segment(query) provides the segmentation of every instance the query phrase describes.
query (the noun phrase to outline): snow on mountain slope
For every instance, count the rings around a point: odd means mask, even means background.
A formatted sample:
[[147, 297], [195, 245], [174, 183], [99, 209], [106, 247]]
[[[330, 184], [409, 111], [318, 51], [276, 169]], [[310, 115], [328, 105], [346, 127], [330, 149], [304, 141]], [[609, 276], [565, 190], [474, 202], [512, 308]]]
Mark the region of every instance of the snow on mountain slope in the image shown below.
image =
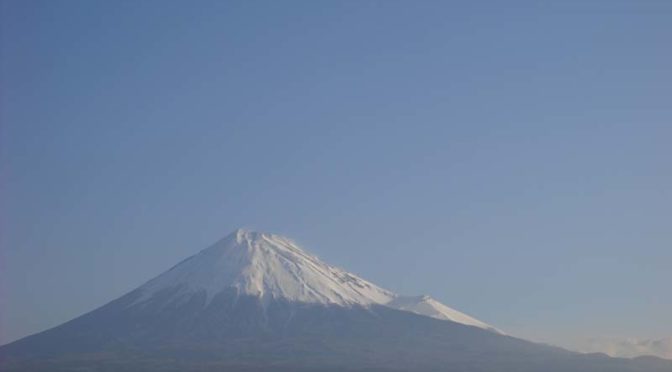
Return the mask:
[[500, 331], [493, 327], [472, 317], [451, 308], [428, 296], [424, 295], [422, 296], [398, 296], [390, 302], [385, 305], [400, 310], [412, 312], [421, 315], [443, 320], [447, 320], [467, 325], [469, 325], [501, 333]]
[[394, 298], [394, 294], [352, 274], [322, 262], [316, 257], [305, 252], [292, 241], [282, 236], [239, 229], [219, 242], [184, 261], [141, 287], [142, 296], [137, 302], [142, 302], [161, 290], [180, 288], [178, 294], [204, 291], [209, 301], [217, 294], [226, 289], [233, 288], [240, 294], [254, 295], [266, 300], [281, 298], [290, 301], [348, 306], [356, 304], [365, 306], [374, 303], [385, 303]]
[[493, 327], [447, 306], [427, 296], [406, 297], [393, 293], [343, 270], [329, 265], [304, 251], [293, 240], [277, 235], [239, 229], [212, 246], [187, 259], [139, 288], [141, 295], [134, 304], [146, 302], [159, 292], [168, 291], [179, 299], [198, 292], [205, 292], [208, 304], [217, 294], [233, 288], [237, 294], [258, 296], [265, 302], [275, 299], [315, 304], [349, 306], [355, 305], [366, 306], [377, 304], [438, 319], [452, 321], [485, 329], [496, 331]]

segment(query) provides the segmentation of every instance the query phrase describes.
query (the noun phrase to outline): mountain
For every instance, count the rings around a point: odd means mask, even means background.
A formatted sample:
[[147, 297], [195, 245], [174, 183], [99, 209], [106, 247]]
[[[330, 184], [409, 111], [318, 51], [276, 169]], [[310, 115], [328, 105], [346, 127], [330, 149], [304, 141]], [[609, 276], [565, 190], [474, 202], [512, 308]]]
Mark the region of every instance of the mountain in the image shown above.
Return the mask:
[[494, 330], [491, 326], [447, 306], [427, 296], [401, 296], [377, 286], [353, 274], [327, 264], [304, 251], [293, 241], [281, 236], [239, 229], [221, 241], [184, 261], [170, 270], [137, 289], [141, 294], [134, 304], [144, 303], [160, 293], [171, 293], [171, 300], [178, 301], [198, 293], [204, 293], [206, 306], [220, 293], [234, 290], [237, 296], [244, 295], [258, 297], [263, 305], [279, 300], [299, 303], [342, 306], [347, 307], [377, 304], [436, 318]]
[[278, 235], [239, 230], [210, 247], [187, 259], [133, 291], [99, 308], [54, 328], [0, 347], [0, 368], [5, 371], [365, 371], [564, 372], [568, 371], [653, 372], [672, 372], [672, 363], [653, 358], [620, 359], [598, 354], [584, 355], [507, 336], [485, 323], [450, 308], [427, 296], [404, 297], [379, 287], [353, 274], [326, 264], [303, 250], [294, 242]]

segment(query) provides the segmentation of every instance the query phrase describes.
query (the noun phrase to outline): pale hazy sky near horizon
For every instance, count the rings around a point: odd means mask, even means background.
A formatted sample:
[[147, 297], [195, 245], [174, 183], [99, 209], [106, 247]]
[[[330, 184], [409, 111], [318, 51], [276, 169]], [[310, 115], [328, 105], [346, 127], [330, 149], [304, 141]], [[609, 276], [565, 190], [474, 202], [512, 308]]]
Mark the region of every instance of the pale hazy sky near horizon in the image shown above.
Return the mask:
[[120, 296], [241, 226], [288, 235], [328, 262], [345, 268], [389, 289], [406, 294], [426, 294], [513, 334], [569, 346], [581, 337], [672, 337], [672, 47], [672, 1], [453, 2], [445, 1], [242, 2], [222, 1], [6, 1], [2, 2], [0, 100], [2, 194], [0, 344], [52, 327]]

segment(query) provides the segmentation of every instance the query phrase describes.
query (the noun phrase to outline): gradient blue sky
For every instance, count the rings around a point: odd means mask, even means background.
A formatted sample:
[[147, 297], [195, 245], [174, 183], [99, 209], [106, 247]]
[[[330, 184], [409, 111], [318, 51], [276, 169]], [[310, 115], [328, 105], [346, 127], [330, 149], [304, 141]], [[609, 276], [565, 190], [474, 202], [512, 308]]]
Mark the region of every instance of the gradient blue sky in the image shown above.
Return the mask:
[[672, 335], [672, 27], [672, 1], [449, 2], [349, 1], [340, 2], [72, 1], [2, 1], [1, 109], [2, 233], [1, 343], [54, 326], [116, 298], [240, 226], [286, 234], [326, 260], [397, 292], [429, 295], [511, 333], [566, 345], [583, 336], [663, 337]]

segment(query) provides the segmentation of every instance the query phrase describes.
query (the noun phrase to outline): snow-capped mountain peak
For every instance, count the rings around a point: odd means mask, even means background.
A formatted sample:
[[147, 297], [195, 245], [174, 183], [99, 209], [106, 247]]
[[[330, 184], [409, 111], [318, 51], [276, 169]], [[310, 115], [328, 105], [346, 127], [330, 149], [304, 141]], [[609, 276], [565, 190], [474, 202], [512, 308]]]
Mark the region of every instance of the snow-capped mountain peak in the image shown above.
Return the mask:
[[257, 296], [266, 299], [280, 299], [306, 303], [333, 304], [345, 306], [388, 302], [393, 298], [394, 294], [348, 272], [326, 264], [314, 256], [305, 252], [292, 240], [278, 235], [239, 229], [208, 248], [189, 258], [141, 287], [142, 296], [141, 300], [146, 300], [159, 291], [167, 289], [176, 289], [178, 295], [197, 292], [205, 292], [209, 301], [219, 293], [227, 289], [234, 289], [241, 294]]
[[382, 288], [351, 273], [325, 263], [315, 256], [306, 252], [290, 239], [279, 235], [239, 229], [228, 236], [175, 266], [139, 288], [140, 296], [133, 304], [144, 303], [156, 295], [168, 293], [174, 301], [186, 300], [195, 294], [204, 293], [206, 297], [206, 306], [219, 294], [226, 291], [260, 298], [264, 304], [272, 300], [326, 305], [357, 306], [383, 305], [395, 309], [443, 320], [447, 320], [495, 331], [493, 327], [447, 306], [428, 296], [402, 296]]

